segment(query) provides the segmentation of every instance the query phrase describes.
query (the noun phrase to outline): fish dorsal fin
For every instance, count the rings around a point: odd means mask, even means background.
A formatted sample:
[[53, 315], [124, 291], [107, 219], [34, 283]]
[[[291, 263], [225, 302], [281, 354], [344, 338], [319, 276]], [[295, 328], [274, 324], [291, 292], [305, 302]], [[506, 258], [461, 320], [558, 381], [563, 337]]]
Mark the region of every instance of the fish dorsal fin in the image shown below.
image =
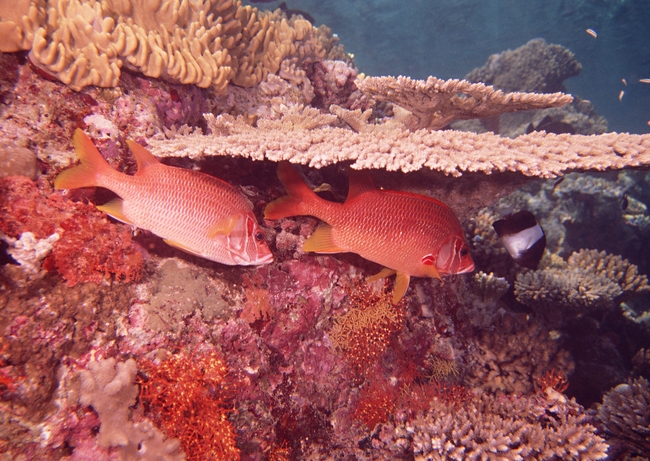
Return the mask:
[[154, 157], [148, 150], [134, 141], [130, 140], [126, 140], [127, 144], [134, 156], [137, 163], [138, 170], [136, 174], [141, 174], [145, 168], [152, 165], [159, 164], [159, 160]]
[[397, 304], [405, 294], [408, 288], [410, 281], [410, 276], [404, 273], [398, 271], [396, 275], [395, 285], [393, 293], [393, 298], [392, 300], [393, 304]]
[[365, 170], [350, 170], [349, 175], [349, 193], [348, 191], [347, 201], [351, 200], [366, 192], [373, 191], [377, 189], [370, 173]]
[[96, 206], [97, 209], [106, 213], [115, 219], [127, 224], [131, 225], [135, 225], [132, 221], [125, 216], [123, 210], [123, 200], [120, 198], [116, 198], [103, 205]]
[[396, 271], [392, 269], [387, 268], [383, 268], [380, 272], [374, 275], [367, 278], [366, 281], [371, 282], [384, 278], [388, 277], [396, 273]]
[[232, 232], [236, 225], [239, 219], [239, 214], [233, 214], [222, 219], [208, 229], [208, 238], [212, 239], [218, 235], [228, 235]]
[[336, 245], [333, 240], [332, 227], [324, 223], [322, 223], [303, 244], [303, 251], [307, 252], [326, 253], [340, 253], [349, 251]]

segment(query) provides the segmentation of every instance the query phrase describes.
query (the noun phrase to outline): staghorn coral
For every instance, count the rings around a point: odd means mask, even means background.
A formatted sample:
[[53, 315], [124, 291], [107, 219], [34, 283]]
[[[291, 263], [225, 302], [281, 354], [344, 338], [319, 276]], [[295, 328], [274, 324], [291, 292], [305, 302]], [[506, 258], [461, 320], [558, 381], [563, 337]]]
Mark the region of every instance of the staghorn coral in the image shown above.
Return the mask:
[[426, 81], [416, 80], [401, 76], [396, 78], [392, 77], [370, 77], [357, 81], [357, 87], [366, 94], [377, 100], [390, 102], [407, 110], [412, 113], [404, 120], [404, 124], [411, 132], [421, 129], [436, 130], [444, 128], [452, 121], [491, 117], [507, 112], [563, 106], [570, 103], [573, 99], [570, 95], [559, 93], [547, 94], [525, 93], [506, 93], [480, 83], [471, 83], [465, 80], [443, 80], [430, 76]]
[[475, 338], [469, 340], [468, 354], [464, 357], [465, 381], [474, 387], [479, 387], [489, 392], [504, 392], [510, 394], [524, 394], [533, 392], [536, 381], [550, 369], [554, 369], [568, 376], [574, 371], [574, 364], [570, 354], [559, 346], [551, 337], [550, 332], [539, 323], [523, 314], [505, 314], [493, 323], [492, 328], [479, 331]]
[[553, 266], [519, 274], [515, 282], [515, 295], [520, 302], [534, 309], [546, 318], [553, 325], [560, 325], [570, 317], [594, 311], [611, 309], [620, 296], [649, 291], [647, 276], [638, 274], [638, 268], [621, 257], [608, 254], [604, 251], [590, 250], [581, 250], [572, 254], [566, 262], [559, 261]]
[[650, 451], [650, 389], [647, 379], [640, 377], [629, 383], [621, 384], [612, 389], [604, 396], [603, 401], [598, 410], [598, 417], [602, 424], [605, 435], [613, 447], [612, 459], [623, 452], [627, 455], [647, 456]]
[[211, 352], [171, 355], [159, 365], [146, 360], [141, 363], [143, 375], [138, 377], [140, 388], [140, 399], [153, 420], [160, 425], [169, 438], [179, 438], [181, 447], [191, 461], [208, 459], [233, 461], [239, 459], [239, 450], [235, 445], [235, 430], [228, 420], [230, 400], [233, 389], [230, 376], [225, 363], [219, 354]]
[[526, 397], [495, 397], [482, 393], [459, 407], [448, 405], [436, 400], [432, 402], [430, 409], [416, 418], [384, 427], [379, 436], [393, 456], [411, 456], [416, 460], [478, 459], [489, 460], [554, 460], [558, 459], [597, 460], [606, 458], [608, 446], [603, 439], [595, 433], [595, 428], [586, 416], [582, 407], [550, 388], [545, 394]]
[[15, 11], [8, 14], [0, 9], [0, 42], [2, 51], [30, 50], [29, 56], [32, 62], [75, 90], [91, 85], [110, 87], [116, 86], [123, 66], [149, 76], [202, 87], [212, 86], [222, 92], [230, 82], [247, 87], [253, 86], [279, 70], [281, 61], [291, 55], [299, 62], [308, 58], [322, 58], [325, 54], [310, 23], [301, 19], [287, 21], [282, 15], [259, 13], [257, 9], [232, 0], [137, 2], [124, 2], [112, 0], [22, 0]]
[[187, 157], [224, 156], [247, 157], [255, 160], [288, 161], [318, 168], [345, 161], [352, 161], [353, 169], [382, 169], [407, 172], [429, 169], [457, 177], [472, 172], [493, 173], [511, 171], [527, 176], [552, 177], [572, 171], [619, 169], [650, 164], [650, 135], [638, 135], [610, 133], [597, 136], [559, 135], [534, 132], [514, 139], [504, 138], [488, 133], [479, 134], [449, 130], [409, 132], [397, 124], [369, 125], [358, 133], [349, 129], [327, 126], [331, 122], [320, 120], [305, 110], [301, 126], [311, 126], [307, 129], [296, 126], [291, 130], [281, 123], [285, 116], [295, 116], [286, 108], [284, 117], [279, 121], [286, 129], [280, 129], [277, 125], [252, 127], [241, 117], [234, 118], [226, 115], [206, 116], [211, 135], [195, 132], [188, 135], [171, 134], [171, 139], [152, 138], [148, 142], [152, 153], [159, 157]]

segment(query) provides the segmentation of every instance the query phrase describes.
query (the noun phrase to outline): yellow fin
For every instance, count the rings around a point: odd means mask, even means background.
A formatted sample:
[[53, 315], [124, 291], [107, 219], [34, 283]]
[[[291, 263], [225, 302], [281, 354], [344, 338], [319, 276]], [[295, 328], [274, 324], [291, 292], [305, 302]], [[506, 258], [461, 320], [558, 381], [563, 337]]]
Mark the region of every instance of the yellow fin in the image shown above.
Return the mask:
[[138, 170], [136, 174], [141, 172], [148, 166], [160, 163], [148, 150], [134, 141], [130, 140], [126, 140], [127, 144], [132, 152], [135, 158], [137, 164]]
[[132, 221], [125, 216], [123, 212], [123, 200], [120, 198], [116, 198], [103, 205], [96, 206], [97, 209], [106, 213], [115, 219], [127, 224], [131, 225], [135, 225]]
[[394, 290], [393, 295], [393, 304], [397, 304], [405, 294], [408, 288], [410, 281], [410, 276], [401, 272], [397, 272]]
[[164, 239], [163, 240], [164, 242], [169, 245], [173, 247], [183, 251], [187, 253], [199, 256], [203, 256], [201, 254], [191, 249], [190, 249], [184, 245], [172, 240]]
[[240, 217], [238, 214], [233, 214], [222, 219], [208, 229], [208, 238], [213, 238], [219, 235], [229, 235], [232, 231], [237, 223]]
[[81, 163], [60, 173], [56, 178], [53, 185], [57, 189], [72, 189], [97, 186], [102, 176], [110, 175], [112, 169], [102, 156], [88, 136], [77, 127], [73, 136], [73, 144], [76, 153]]
[[303, 244], [303, 251], [307, 252], [326, 253], [339, 253], [346, 252], [349, 251], [338, 246], [333, 242], [332, 227], [324, 223], [322, 223]]
[[423, 265], [424, 269], [424, 274], [422, 275], [425, 275], [429, 277], [436, 278], [440, 280], [442, 280], [442, 279], [435, 265]]
[[374, 275], [367, 278], [366, 281], [371, 282], [384, 278], [388, 277], [396, 273], [396, 271], [388, 268], [383, 268], [380, 272]]

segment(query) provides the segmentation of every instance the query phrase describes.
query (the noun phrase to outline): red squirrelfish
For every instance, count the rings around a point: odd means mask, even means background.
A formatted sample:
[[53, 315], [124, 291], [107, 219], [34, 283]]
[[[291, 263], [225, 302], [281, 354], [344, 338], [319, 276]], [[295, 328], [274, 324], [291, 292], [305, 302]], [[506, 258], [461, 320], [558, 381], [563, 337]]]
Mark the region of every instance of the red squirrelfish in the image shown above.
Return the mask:
[[73, 137], [73, 143], [81, 164], [60, 173], [53, 184], [58, 189], [70, 189], [97, 186], [106, 188], [116, 193], [119, 197], [97, 208], [118, 220], [150, 231], [163, 238], [165, 242], [184, 251], [219, 263], [231, 265], [255, 265], [271, 263], [273, 257], [249, 204], [234, 187], [223, 181], [206, 174], [162, 164], [147, 150], [133, 141], [126, 141], [136, 159], [138, 170], [134, 176], [123, 174], [112, 168], [104, 159], [91, 141], [81, 130], [77, 129]]
[[406, 292], [411, 276], [432, 277], [470, 272], [474, 270], [474, 264], [461, 226], [457, 218], [447, 205], [430, 197], [401, 191], [381, 190], [376, 188], [369, 173], [361, 171], [350, 171], [348, 197], [344, 204], [332, 202], [320, 198], [310, 189], [298, 173], [289, 164], [281, 163], [278, 169], [278, 176], [289, 194], [267, 205], [264, 216], [268, 219], [277, 219], [298, 215], [311, 215], [324, 221], [302, 246], [305, 252], [330, 253], [353, 252], [369, 260], [384, 266], [383, 270], [368, 280], [374, 280], [397, 273], [393, 300], [396, 304]]

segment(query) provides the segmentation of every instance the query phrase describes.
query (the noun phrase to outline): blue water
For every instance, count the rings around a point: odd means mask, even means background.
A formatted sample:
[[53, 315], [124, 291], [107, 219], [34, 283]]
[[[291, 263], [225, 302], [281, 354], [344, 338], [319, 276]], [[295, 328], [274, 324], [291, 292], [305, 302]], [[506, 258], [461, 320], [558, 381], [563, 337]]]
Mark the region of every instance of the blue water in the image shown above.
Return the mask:
[[[568, 91], [594, 103], [597, 112], [607, 118], [610, 131], [650, 133], [650, 84], [638, 83], [639, 78], [650, 78], [650, 0], [535, 0], [355, 0], [335, 1], [313, 0], [286, 0], [288, 8], [304, 10], [314, 17], [317, 25], [325, 23], [339, 36], [347, 51], [354, 54], [356, 65], [367, 75], [405, 75], [415, 78], [425, 78], [430, 75], [442, 78], [461, 78], [474, 68], [482, 66], [490, 54], [519, 47], [534, 38], [543, 37], [547, 42], [563, 45], [573, 52], [583, 67], [582, 74], [565, 82]], [[275, 9], [280, 1], [254, 4], [261, 9]], [[599, 36], [595, 39], [584, 31], [588, 28], [596, 30]], [[626, 91], [621, 102], [618, 97], [621, 90]], [[627, 87], [621, 82], [623, 78], [627, 80]]]

